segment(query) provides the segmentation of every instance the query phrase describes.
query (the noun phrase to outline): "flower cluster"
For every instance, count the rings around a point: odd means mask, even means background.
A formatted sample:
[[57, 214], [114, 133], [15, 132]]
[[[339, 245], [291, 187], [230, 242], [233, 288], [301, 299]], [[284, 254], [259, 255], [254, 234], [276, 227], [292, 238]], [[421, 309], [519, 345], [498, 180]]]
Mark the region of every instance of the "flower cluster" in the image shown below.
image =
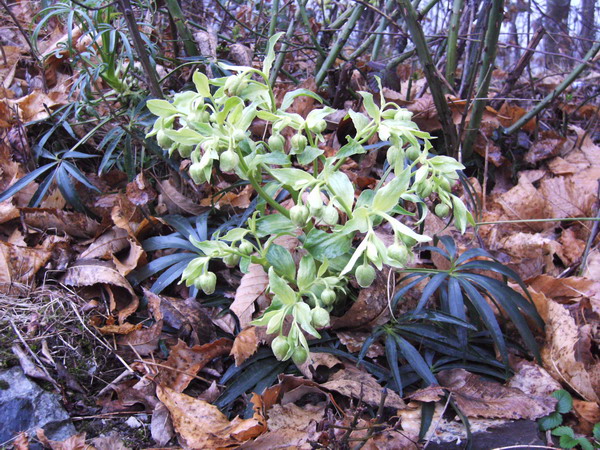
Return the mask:
[[[462, 232], [472, 219], [461, 200], [451, 192], [464, 166], [451, 157], [430, 155], [430, 136], [416, 127], [410, 112], [382, 99], [377, 106], [371, 93], [361, 92], [366, 113], [347, 111], [357, 133], [333, 156], [326, 157], [321, 146], [327, 126], [326, 117], [334, 111], [328, 107], [316, 108], [305, 117], [288, 110], [296, 97], [309, 96], [322, 103], [320, 96], [303, 89], [288, 92], [278, 107], [268, 80], [278, 35], [271, 39], [263, 68], [223, 66], [236, 74], [211, 80], [198, 71], [193, 78], [196, 90], [176, 94], [172, 101], [150, 100], [147, 107], [158, 117], [150, 133], [162, 147], [192, 160], [188, 173], [196, 183], [210, 181], [217, 162], [220, 171], [235, 174], [252, 185], [260, 198], [259, 206], [244, 228], [236, 228], [210, 241], [193, 242], [205, 255], [192, 261], [183, 273], [182, 281], [210, 294], [216, 289], [216, 275], [208, 269], [211, 259], [220, 259], [227, 265], [247, 272], [251, 264], [260, 264], [268, 274], [271, 304], [254, 323], [277, 335], [271, 346], [277, 359], [303, 363], [310, 354], [306, 336], [320, 337], [318, 329], [329, 326], [329, 315], [336, 303], [346, 298], [352, 274], [361, 287], [369, 287], [384, 264], [396, 268], [406, 267], [415, 244], [431, 240], [398, 220], [400, 215], [416, 215], [407, 204], [419, 204], [424, 214], [428, 210], [425, 200], [435, 194], [434, 213], [442, 218], [451, 217]], [[386, 156], [390, 167], [375, 189], [363, 190], [356, 199], [355, 186], [341, 167], [349, 157], [366, 153], [365, 143], [375, 136], [389, 144]], [[250, 127], [256, 118], [270, 123], [271, 136], [258, 138], [251, 134]], [[394, 244], [386, 247], [375, 231], [385, 221], [394, 232]], [[288, 211], [274, 200], [275, 193], [282, 189], [290, 193], [294, 204]], [[289, 249], [277, 244], [276, 239], [284, 234], [297, 238], [297, 247]], [[277, 213], [267, 214], [266, 203]], [[354, 249], [354, 241], [358, 236], [362, 240]], [[285, 136], [292, 130], [292, 137], [286, 142]]]

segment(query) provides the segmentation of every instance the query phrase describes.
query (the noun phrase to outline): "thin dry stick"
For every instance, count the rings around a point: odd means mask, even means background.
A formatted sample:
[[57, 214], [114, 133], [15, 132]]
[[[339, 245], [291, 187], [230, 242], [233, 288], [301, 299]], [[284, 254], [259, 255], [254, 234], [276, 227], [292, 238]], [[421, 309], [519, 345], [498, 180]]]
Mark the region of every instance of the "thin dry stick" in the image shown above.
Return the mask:
[[[34, 359], [40, 368], [48, 378], [50, 380], [54, 381], [50, 375], [46, 368], [39, 358], [32, 350], [23, 337], [21, 333], [12, 320], [10, 320], [11, 325], [14, 331], [18, 338], [28, 351]], [[54, 387], [58, 387], [57, 383], [53, 381]]]
[[104, 341], [97, 337], [95, 333], [94, 333], [88, 328], [83, 319], [72, 302], [69, 303], [74, 312], [77, 316], [81, 324], [84, 328], [89, 333], [98, 341], [99, 341], [101, 345], [109, 350], [124, 366], [127, 369], [132, 373], [135, 373], [133, 369], [127, 364], [122, 357], [117, 354], [115, 350], [111, 347]]
[[[582, 276], [586, 266], [588, 257], [594, 241], [598, 233], [600, 225], [597, 220], [593, 225], [589, 235], [583, 255], [579, 270], [579, 276]], [[597, 207], [596, 218], [600, 220], [600, 180], [598, 183], [597, 203]]]

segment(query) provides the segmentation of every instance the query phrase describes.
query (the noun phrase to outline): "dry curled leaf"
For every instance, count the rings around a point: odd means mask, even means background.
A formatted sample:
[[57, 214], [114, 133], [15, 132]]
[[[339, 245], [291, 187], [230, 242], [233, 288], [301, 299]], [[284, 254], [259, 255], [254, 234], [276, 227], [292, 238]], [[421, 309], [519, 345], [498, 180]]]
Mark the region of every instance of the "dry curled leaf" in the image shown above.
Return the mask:
[[25, 224], [31, 227], [46, 230], [51, 230], [58, 234], [64, 233], [74, 237], [85, 238], [93, 237], [99, 233], [102, 228], [100, 224], [81, 213], [53, 209], [33, 208], [20, 208], [21, 215]]
[[239, 319], [241, 328], [245, 328], [249, 325], [255, 310], [254, 303], [265, 290], [269, 282], [268, 276], [261, 265], [257, 264], [250, 264], [248, 272], [242, 278], [239, 286], [236, 292], [234, 300], [230, 307], [231, 311], [233, 311]]
[[104, 285], [108, 292], [111, 302], [111, 313], [114, 309], [121, 325], [127, 317], [137, 310], [139, 304], [139, 300], [128, 281], [123, 276], [114, 266], [112, 262], [96, 260], [83, 260], [78, 261], [68, 268], [63, 279], [64, 284], [77, 287], [90, 286], [97, 284]]

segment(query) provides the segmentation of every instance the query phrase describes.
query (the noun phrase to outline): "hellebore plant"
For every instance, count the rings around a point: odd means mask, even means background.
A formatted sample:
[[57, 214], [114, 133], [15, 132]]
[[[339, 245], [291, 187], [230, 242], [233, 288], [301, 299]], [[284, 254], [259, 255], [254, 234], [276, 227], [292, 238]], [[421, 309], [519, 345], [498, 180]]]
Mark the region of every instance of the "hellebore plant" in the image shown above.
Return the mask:
[[[375, 104], [372, 94], [360, 91], [367, 114], [347, 111], [357, 131], [334, 156], [326, 157], [318, 144], [324, 142], [325, 120], [334, 110], [328, 107], [315, 108], [305, 118], [288, 110], [297, 96], [309, 96], [322, 103], [320, 96], [303, 89], [287, 92], [279, 108], [268, 81], [278, 35], [271, 38], [262, 70], [246, 67], [222, 65], [236, 75], [210, 80], [198, 71], [193, 78], [196, 90], [175, 94], [173, 101], [149, 100], [148, 107], [158, 118], [149, 136], [155, 136], [162, 147], [192, 160], [188, 173], [197, 184], [210, 181], [216, 162], [221, 172], [232, 173], [249, 182], [260, 197], [258, 209], [243, 228], [236, 228], [210, 241], [190, 241], [205, 254], [190, 262], [181, 277], [188, 287], [193, 285], [210, 295], [215, 290], [216, 275], [208, 269], [211, 259], [220, 259], [230, 267], [238, 265], [245, 274], [252, 264], [260, 264], [268, 274], [271, 304], [253, 324], [267, 327], [268, 333], [277, 335], [272, 344], [274, 355], [281, 360], [292, 359], [297, 365], [306, 361], [309, 351], [305, 333], [318, 338], [318, 329], [329, 326], [331, 308], [346, 298], [351, 277], [363, 288], [370, 286], [383, 265], [399, 268], [406, 266], [415, 244], [430, 240], [399, 221], [395, 215], [415, 215], [400, 205], [421, 204], [425, 214], [428, 208], [423, 200], [436, 193], [435, 214], [444, 218], [452, 216], [461, 232], [472, 219], [461, 200], [451, 193], [462, 165], [451, 157], [428, 155], [432, 147], [429, 134], [418, 129], [410, 112], [381, 98], [380, 107]], [[387, 152], [389, 168], [374, 190], [366, 189], [355, 199], [355, 186], [340, 168], [350, 156], [366, 153], [365, 144], [374, 136], [391, 143]], [[249, 129], [256, 118], [269, 122], [272, 132], [268, 139], [255, 138]], [[385, 221], [394, 232], [394, 245], [386, 246], [374, 230]], [[288, 210], [274, 200], [276, 193], [283, 189], [290, 193], [295, 205]], [[275, 239], [284, 235], [297, 237], [298, 246], [290, 250], [276, 243]], [[283, 131], [290, 129], [295, 132], [286, 153]], [[353, 240], [361, 236], [361, 243], [353, 249]], [[267, 204], [274, 210], [274, 214], [266, 214]], [[301, 258], [297, 266], [293, 254]]]

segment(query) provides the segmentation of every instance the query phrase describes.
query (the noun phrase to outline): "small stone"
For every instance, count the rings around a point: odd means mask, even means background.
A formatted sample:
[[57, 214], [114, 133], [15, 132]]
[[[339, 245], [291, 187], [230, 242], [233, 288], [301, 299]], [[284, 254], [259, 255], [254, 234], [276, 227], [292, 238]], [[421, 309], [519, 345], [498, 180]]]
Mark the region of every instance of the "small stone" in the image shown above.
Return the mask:
[[0, 372], [0, 410], [0, 442], [6, 442], [14, 438], [19, 432], [25, 431], [34, 436], [37, 428], [43, 428], [47, 437], [52, 440], [63, 441], [77, 433], [68, 414], [61, 405], [57, 394], [45, 391], [25, 375], [20, 367], [14, 367]]
[[130, 427], [130, 428], [135, 429], [142, 427], [143, 424], [135, 417], [134, 416], [130, 416], [125, 423]]

